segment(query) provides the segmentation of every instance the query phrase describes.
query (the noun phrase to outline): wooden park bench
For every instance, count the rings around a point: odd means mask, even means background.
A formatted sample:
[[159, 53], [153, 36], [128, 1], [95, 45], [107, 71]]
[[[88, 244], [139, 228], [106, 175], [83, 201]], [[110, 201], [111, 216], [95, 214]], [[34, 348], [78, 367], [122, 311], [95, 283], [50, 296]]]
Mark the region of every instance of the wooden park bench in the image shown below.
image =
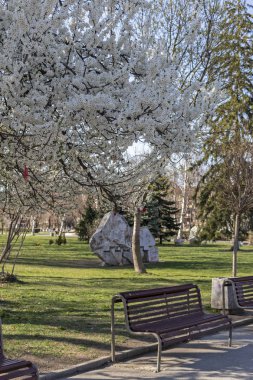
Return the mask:
[[237, 308], [240, 309], [253, 309], [253, 276], [246, 276], [244, 277], [235, 277], [226, 279], [223, 283], [223, 314], [225, 314], [225, 287], [228, 286], [232, 286], [233, 288], [234, 300]]
[[32, 362], [20, 359], [9, 359], [4, 355], [3, 346], [2, 329], [1, 318], [0, 321], [0, 380], [20, 379], [25, 380], [38, 380], [38, 371], [36, 367]]
[[112, 298], [111, 321], [112, 340], [111, 351], [111, 356], [112, 362], [115, 362], [115, 303], [119, 302], [123, 302], [124, 307], [126, 327], [130, 333], [141, 335], [147, 334], [152, 335], [158, 340], [157, 366], [157, 372], [160, 372], [161, 352], [165, 347], [189, 341], [223, 329], [229, 329], [229, 346], [231, 346], [232, 338], [232, 325], [230, 319], [226, 316], [219, 314], [208, 314], [203, 311], [200, 292], [199, 288], [196, 285], [190, 284], [176, 286], [120, 293]]

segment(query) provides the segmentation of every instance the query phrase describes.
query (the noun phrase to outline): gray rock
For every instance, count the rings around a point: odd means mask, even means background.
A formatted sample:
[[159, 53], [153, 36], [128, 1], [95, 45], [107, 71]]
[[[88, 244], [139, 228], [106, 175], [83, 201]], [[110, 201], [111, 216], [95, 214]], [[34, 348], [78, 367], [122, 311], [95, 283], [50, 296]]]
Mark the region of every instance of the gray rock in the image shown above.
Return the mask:
[[[115, 266], [124, 265], [133, 263], [131, 246], [132, 242], [132, 230], [123, 215], [109, 211], [102, 219], [98, 228], [92, 236], [90, 240], [90, 245], [91, 249], [105, 264]], [[147, 227], [142, 227], [140, 231], [140, 248], [143, 259], [147, 262], [156, 262], [159, 260], [158, 255], [158, 251], [155, 245], [155, 240]]]

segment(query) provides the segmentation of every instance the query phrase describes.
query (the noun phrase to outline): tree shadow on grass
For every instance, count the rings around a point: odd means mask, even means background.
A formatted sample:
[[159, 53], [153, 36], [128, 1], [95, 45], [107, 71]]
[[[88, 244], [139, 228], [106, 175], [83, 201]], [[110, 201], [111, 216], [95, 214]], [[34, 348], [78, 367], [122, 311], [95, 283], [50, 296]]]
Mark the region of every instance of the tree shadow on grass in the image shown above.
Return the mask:
[[[88, 312], [84, 316], [81, 311], [75, 312], [76, 311], [70, 312], [66, 315], [62, 314], [62, 310], [51, 311], [50, 314], [46, 312], [32, 312], [31, 310], [22, 312], [23, 311], [6, 310], [5, 312], [1, 312], [1, 317], [3, 322], [3, 326], [14, 325], [22, 325], [22, 330], [26, 324], [29, 326], [39, 326], [41, 330], [41, 335], [44, 336], [44, 333], [50, 328], [56, 328], [60, 335], [67, 331], [69, 335], [79, 333], [87, 335], [98, 334], [101, 336], [107, 336], [110, 332], [110, 321], [109, 314], [106, 318], [103, 311], [98, 318], [99, 312], [92, 314], [92, 312], [87, 316]], [[39, 330], [36, 327], [36, 332]], [[30, 332], [30, 327], [28, 329]]]
[[63, 337], [55, 336], [51, 336], [47, 335], [42, 332], [41, 334], [28, 335], [24, 334], [17, 334], [13, 335], [9, 334], [4, 334], [4, 340], [26, 340], [46, 341], [44, 340], [50, 341], [70, 344], [77, 345], [81, 347], [88, 347], [92, 348], [93, 347], [108, 351], [110, 347], [110, 342], [106, 343], [97, 341], [92, 339], [82, 338], [77, 338], [62, 336]]
[[[147, 265], [147, 269], [165, 269], [180, 270], [178, 269], [186, 270], [190, 270], [191, 268], [195, 270], [216, 270], [217, 268], [217, 260], [213, 259], [214, 260], [210, 259], [207, 258], [207, 260], [203, 262], [197, 259], [197, 258], [193, 260], [192, 257], [189, 261], [185, 261], [175, 260], [171, 261], [159, 262], [154, 264], [150, 264], [150, 263]], [[219, 270], [223, 269], [227, 269], [227, 263], [225, 262], [219, 262]]]
[[75, 269], [78, 268], [101, 268], [101, 262], [97, 259], [96, 258], [88, 259], [82, 258], [84, 259], [77, 259], [73, 258], [68, 260], [66, 259], [61, 260], [57, 258], [55, 259], [51, 259], [47, 257], [49, 256], [45, 256], [45, 258], [43, 257], [37, 258], [39, 257], [25, 258], [20, 257], [17, 261], [17, 265], [27, 265], [36, 267], [40, 266], [47, 267], [71, 268]]
[[[111, 347], [111, 342], [102, 342], [95, 339], [97, 338], [92, 339], [88, 338], [78, 338], [63, 336], [51, 336], [43, 334], [44, 333], [31, 335], [21, 334], [17, 334], [13, 335], [4, 333], [4, 341], [42, 341], [40, 342], [50, 341], [54, 343], [59, 343], [75, 345], [80, 347], [80, 349], [84, 348], [95, 349], [103, 351], [109, 355]], [[116, 349], [118, 353], [127, 349], [132, 348], [140, 347], [144, 345], [149, 344], [156, 343], [157, 341], [154, 337], [150, 336], [141, 336], [137, 338], [128, 334], [125, 329], [124, 331], [117, 331], [116, 341]], [[124, 339], [124, 343], [117, 341], [117, 340], [119, 336]]]
[[[94, 317], [91, 319], [90, 323], [87, 323], [84, 318], [62, 318], [59, 320], [56, 315], [41, 314], [39, 319], [35, 320], [36, 314], [32, 315], [34, 313], [19, 313], [16, 315], [12, 311], [11, 318], [7, 315], [3, 320], [3, 331], [5, 326], [16, 324], [28, 325], [40, 326], [41, 330], [41, 333], [37, 333], [38, 329], [34, 333], [22, 334], [17, 333], [13, 334], [4, 333], [4, 339], [13, 340], [39, 340], [66, 343], [76, 345], [89, 347], [109, 351], [110, 349], [110, 320], [100, 321]], [[126, 329], [122, 317], [120, 322], [118, 319], [116, 325], [117, 337], [126, 342], [136, 339], [136, 338], [130, 335]], [[138, 341], [143, 342], [153, 342], [155, 341], [153, 337], [138, 337]], [[56, 335], [48, 335], [45, 333], [49, 327], [57, 327]], [[128, 344], [117, 342], [117, 350], [125, 349]], [[84, 337], [72, 337], [75, 333], [84, 334]], [[119, 316], [119, 310], [116, 311], [116, 316]], [[102, 340], [108, 340], [108, 342], [100, 341]], [[121, 315], [123, 318], [123, 309]], [[94, 338], [90, 337], [94, 334]], [[95, 338], [99, 335], [99, 339]]]
[[[201, 249], [213, 247], [212, 248], [224, 247], [224, 244], [214, 243], [201, 244], [201, 245], [198, 244], [194, 245], [189, 243], [185, 243], [181, 245], [179, 245], [171, 243], [164, 243], [162, 244], [156, 244], [157, 247], [162, 248], [162, 247], [167, 248], [179, 249], [192, 248], [197, 248]], [[230, 242], [226, 243], [229, 244], [229, 243]]]
[[[251, 248], [247, 248], [243, 247], [242, 249], [242, 247], [238, 250], [238, 254], [243, 253], [241, 254], [246, 253], [252, 253], [253, 251], [253, 249]], [[223, 247], [223, 249], [219, 249], [218, 252], [233, 253], [233, 252], [232, 248], [231, 250], [232, 244], [226, 248]]]

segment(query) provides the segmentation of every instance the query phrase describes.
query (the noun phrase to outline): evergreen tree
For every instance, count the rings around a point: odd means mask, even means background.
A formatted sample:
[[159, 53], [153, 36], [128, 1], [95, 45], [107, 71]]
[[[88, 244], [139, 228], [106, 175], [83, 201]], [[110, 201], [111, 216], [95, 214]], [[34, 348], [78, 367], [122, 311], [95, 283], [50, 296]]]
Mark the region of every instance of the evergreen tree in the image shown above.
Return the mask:
[[219, 80], [222, 88], [227, 97], [216, 110], [215, 115], [209, 122], [210, 132], [208, 139], [205, 142], [205, 151], [206, 157], [218, 158], [226, 153], [230, 143], [236, 141], [238, 145], [246, 138], [252, 135], [253, 97], [253, 89], [252, 82], [253, 76], [252, 65], [253, 61], [252, 57], [253, 45], [253, 22], [252, 17], [248, 11], [247, 5], [244, 0], [237, 0], [233, 1], [225, 1], [224, 6], [221, 10], [223, 12], [223, 16], [220, 22], [216, 45], [213, 49], [209, 70], [209, 81]]
[[215, 167], [217, 170], [215, 174], [212, 174], [212, 180], [210, 179], [211, 175], [211, 171], [208, 172], [208, 178], [206, 182], [203, 176], [202, 181], [199, 185], [199, 195], [197, 201], [199, 212], [198, 219], [202, 220], [202, 226], [199, 235], [200, 240], [214, 240], [218, 239], [222, 236], [225, 238], [232, 238], [232, 231], [231, 210], [224, 207], [223, 200], [223, 196], [219, 190], [217, 192], [219, 179], [215, 175], [216, 173], [219, 174], [219, 168]]
[[[253, 126], [252, 122], [253, 110], [253, 74], [252, 70], [253, 32], [253, 21], [245, 0], [237, 0], [233, 1], [226, 1], [222, 4], [220, 21], [218, 25], [217, 42], [212, 51], [212, 56], [208, 73], [210, 81], [219, 80], [226, 97], [217, 109], [215, 115], [208, 123], [209, 129], [208, 136], [204, 142], [204, 158], [202, 162], [208, 165], [209, 169], [199, 185], [198, 192], [198, 203], [201, 212], [204, 231], [214, 214], [224, 228], [232, 218], [235, 236], [234, 246], [233, 275], [236, 275], [236, 260], [240, 222], [252, 206], [248, 201], [248, 207], [240, 208], [235, 206], [242, 201], [239, 192], [235, 192], [236, 196], [234, 206], [231, 207], [231, 199], [224, 190], [230, 182], [231, 188], [235, 189], [248, 190], [245, 177], [243, 178], [244, 184], [239, 183], [243, 177], [231, 175], [231, 166], [238, 166], [238, 171], [245, 173], [246, 163], [242, 147], [247, 144], [247, 149], [251, 150]], [[233, 161], [233, 155], [238, 155]], [[226, 186], [224, 179], [228, 180]], [[236, 153], [240, 151], [240, 156]]]
[[90, 203], [88, 203], [87, 207], [82, 215], [82, 216], [76, 228], [76, 231], [78, 235], [80, 240], [85, 240], [85, 239], [89, 240], [94, 228], [94, 224], [96, 220], [98, 217], [98, 211], [94, 208], [92, 207]]
[[151, 183], [149, 187], [149, 193], [147, 197], [146, 206], [146, 212], [143, 218], [143, 224], [147, 226], [155, 238], [159, 238], [160, 244], [162, 244], [163, 240], [171, 236], [175, 235], [180, 225], [175, 221], [175, 215], [179, 210], [175, 206], [175, 202], [167, 199], [170, 186], [169, 181], [165, 176], [158, 178], [155, 182]]

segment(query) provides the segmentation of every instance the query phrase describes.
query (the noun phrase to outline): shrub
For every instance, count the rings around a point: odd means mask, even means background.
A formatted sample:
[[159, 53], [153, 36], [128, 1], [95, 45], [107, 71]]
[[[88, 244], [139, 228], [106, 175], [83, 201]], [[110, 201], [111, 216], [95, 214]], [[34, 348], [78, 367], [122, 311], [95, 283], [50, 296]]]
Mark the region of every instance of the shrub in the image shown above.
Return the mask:
[[55, 239], [55, 244], [60, 245], [62, 244], [62, 237], [60, 234], [56, 240]]

